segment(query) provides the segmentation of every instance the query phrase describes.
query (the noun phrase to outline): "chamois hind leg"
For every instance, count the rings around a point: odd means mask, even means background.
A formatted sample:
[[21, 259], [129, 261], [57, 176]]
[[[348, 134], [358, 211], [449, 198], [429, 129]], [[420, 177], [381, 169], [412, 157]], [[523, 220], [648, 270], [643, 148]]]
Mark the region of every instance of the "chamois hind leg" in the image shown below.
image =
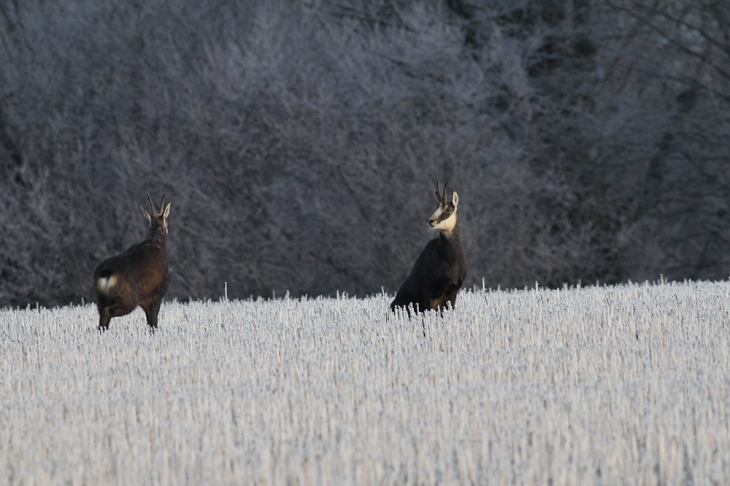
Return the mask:
[[111, 318], [123, 316], [129, 314], [135, 309], [137, 305], [136, 301], [132, 303], [125, 304], [122, 300], [117, 299], [110, 301], [102, 301], [96, 305], [98, 305], [100, 316], [99, 330], [104, 331], [108, 329]]
[[98, 331], [102, 332], [108, 330], [111, 318], [110, 309], [108, 306], [99, 310], [100, 316]]
[[157, 329], [158, 319], [158, 315], [162, 299], [150, 303], [148, 307], [144, 308], [147, 320], [149, 326], [151, 331], [153, 332]]

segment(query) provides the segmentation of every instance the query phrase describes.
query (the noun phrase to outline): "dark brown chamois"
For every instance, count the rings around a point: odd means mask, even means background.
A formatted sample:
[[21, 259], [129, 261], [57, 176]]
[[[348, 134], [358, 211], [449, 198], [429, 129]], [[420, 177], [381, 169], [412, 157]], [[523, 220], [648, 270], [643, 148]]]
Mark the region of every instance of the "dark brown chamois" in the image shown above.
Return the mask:
[[457, 211], [459, 198], [457, 192], [452, 192], [451, 201], [447, 201], [446, 182], [442, 194], [439, 193], [439, 182], [437, 179], [435, 192], [438, 202], [437, 210], [429, 218], [429, 226], [440, 231], [439, 236], [428, 243], [416, 261], [409, 276], [398, 291], [390, 307], [394, 313], [396, 307], [404, 307], [410, 316], [409, 303], [416, 312], [432, 309], [442, 312], [447, 306], [447, 301], [454, 308], [457, 295], [465, 280], [467, 269], [466, 260], [460, 241]]
[[153, 332], [157, 328], [158, 314], [163, 297], [168, 289], [169, 281], [169, 273], [166, 255], [166, 241], [171, 202], [166, 203], [164, 194], [158, 214], [148, 193], [148, 198], [152, 213], [148, 212], [144, 206], [140, 206], [149, 223], [149, 228], [146, 238], [139, 243], [132, 246], [119, 255], [111, 257], [98, 265], [94, 272], [94, 286], [96, 291], [98, 311], [100, 315], [99, 330], [104, 331], [108, 329], [111, 318], [129, 314], [139, 305], [145, 312], [148, 324]]

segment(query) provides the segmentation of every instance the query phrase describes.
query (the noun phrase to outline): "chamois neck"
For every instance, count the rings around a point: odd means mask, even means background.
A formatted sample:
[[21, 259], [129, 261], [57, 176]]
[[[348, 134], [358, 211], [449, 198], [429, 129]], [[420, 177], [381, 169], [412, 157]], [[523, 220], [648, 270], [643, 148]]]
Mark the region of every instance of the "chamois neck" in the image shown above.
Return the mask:
[[448, 231], [444, 230], [440, 230], [440, 237], [446, 241], [451, 242], [457, 242], [460, 240], [459, 227], [458, 218], [455, 225]]
[[166, 233], [164, 229], [160, 227], [155, 228], [150, 228], [146, 240], [150, 244], [152, 244], [164, 248], [166, 247]]

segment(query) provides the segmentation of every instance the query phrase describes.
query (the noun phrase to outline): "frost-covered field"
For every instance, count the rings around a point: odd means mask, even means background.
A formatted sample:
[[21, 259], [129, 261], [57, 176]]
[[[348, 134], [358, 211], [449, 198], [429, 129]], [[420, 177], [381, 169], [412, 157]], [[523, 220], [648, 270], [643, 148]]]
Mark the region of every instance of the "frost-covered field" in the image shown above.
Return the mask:
[[506, 292], [463, 292], [455, 310], [441, 319], [431, 315], [421, 321], [385, 317], [389, 297], [163, 304], [159, 332], [149, 335], [141, 310], [112, 322], [109, 333], [98, 335], [96, 309], [90, 306], [43, 310], [0, 310], [0, 484], [26, 484], [699, 484], [730, 484], [730, 310], [729, 282]]

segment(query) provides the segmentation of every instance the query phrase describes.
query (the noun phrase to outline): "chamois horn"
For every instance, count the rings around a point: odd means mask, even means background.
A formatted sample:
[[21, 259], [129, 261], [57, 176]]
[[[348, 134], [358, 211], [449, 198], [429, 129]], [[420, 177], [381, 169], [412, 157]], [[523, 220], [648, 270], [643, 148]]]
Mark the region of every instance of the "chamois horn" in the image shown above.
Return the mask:
[[[149, 193], [147, 193], [147, 197], [149, 202], [152, 213], [150, 214], [155, 215], [157, 214], [157, 212], [155, 206], [153, 202]], [[163, 197], [164, 199], [164, 196]]]

